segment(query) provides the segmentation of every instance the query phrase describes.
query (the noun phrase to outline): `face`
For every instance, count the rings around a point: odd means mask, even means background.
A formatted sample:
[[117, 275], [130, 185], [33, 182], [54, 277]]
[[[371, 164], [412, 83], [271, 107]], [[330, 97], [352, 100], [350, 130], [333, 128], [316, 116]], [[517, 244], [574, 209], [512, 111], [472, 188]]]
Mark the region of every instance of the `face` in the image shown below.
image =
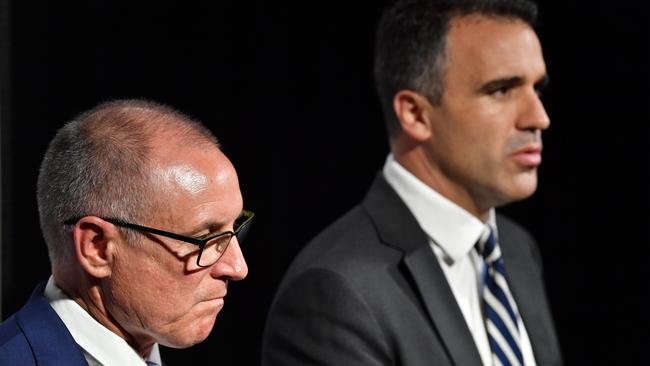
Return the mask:
[[[155, 235], [146, 235], [141, 244], [133, 245], [124, 242], [115, 244], [115, 261], [111, 276], [102, 284], [108, 311], [124, 331], [132, 337], [134, 343], [156, 342], [173, 348], [185, 348], [202, 341], [208, 336], [224, 303], [229, 280], [241, 280], [246, 276], [248, 270], [237, 240], [234, 236], [226, 251], [218, 262], [207, 268], [197, 267], [198, 246]], [[242, 211], [242, 199], [235, 170], [226, 157], [215, 148], [198, 149], [175, 146], [158, 152], [156, 165], [153, 173], [156, 188], [163, 202], [158, 211], [152, 215], [151, 221], [140, 224], [198, 238], [207, 234], [233, 230], [233, 223]]]
[[428, 159], [439, 169], [436, 181], [450, 195], [471, 211], [483, 212], [490, 208], [527, 197], [533, 193], [537, 184], [537, 168], [541, 162], [541, 131], [549, 127], [549, 119], [537, 93], [546, 80], [546, 70], [539, 41], [534, 31], [523, 21], [472, 15], [456, 18], [451, 22], [447, 40], [446, 65], [444, 77], [444, 92], [440, 105], [431, 107], [432, 135], [427, 147]]

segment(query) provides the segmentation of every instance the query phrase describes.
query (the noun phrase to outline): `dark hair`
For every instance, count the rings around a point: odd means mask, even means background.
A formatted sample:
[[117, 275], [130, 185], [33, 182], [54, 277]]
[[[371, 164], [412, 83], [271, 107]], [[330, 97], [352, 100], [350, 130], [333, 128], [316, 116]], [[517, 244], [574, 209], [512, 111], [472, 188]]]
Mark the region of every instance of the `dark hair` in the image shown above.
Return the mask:
[[491, 16], [519, 19], [534, 27], [537, 16], [537, 5], [529, 0], [399, 0], [392, 6], [385, 10], [379, 22], [376, 35], [374, 75], [379, 98], [383, 107], [389, 133], [391, 137], [400, 128], [392, 106], [394, 96], [399, 90], [410, 89], [425, 95], [434, 105], [439, 103], [443, 93], [443, 80], [447, 31], [452, 18], [476, 13]]
[[[158, 202], [152, 198], [150, 193], [154, 185], [151, 181], [151, 153], [154, 149], [153, 138], [161, 133], [172, 134], [182, 145], [199, 147], [210, 146], [218, 147], [218, 141], [209, 130], [198, 122], [170, 107], [149, 101], [139, 100], [118, 100], [101, 104], [75, 118], [60, 129], [49, 145], [41, 164], [37, 185], [37, 196], [41, 227], [52, 264], [68, 259], [72, 253], [69, 232], [71, 228], [62, 224], [65, 220], [86, 215], [100, 215], [119, 218], [129, 221], [140, 221], [153, 213]], [[137, 242], [138, 237], [128, 230], [123, 232], [129, 242]]]

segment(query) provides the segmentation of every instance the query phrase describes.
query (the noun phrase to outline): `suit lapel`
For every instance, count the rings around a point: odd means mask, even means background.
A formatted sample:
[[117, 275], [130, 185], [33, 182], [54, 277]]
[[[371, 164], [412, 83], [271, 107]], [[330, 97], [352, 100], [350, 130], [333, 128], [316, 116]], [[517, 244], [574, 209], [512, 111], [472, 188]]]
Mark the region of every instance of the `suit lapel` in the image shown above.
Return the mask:
[[559, 360], [558, 348], [552, 320], [548, 310], [547, 302], [540, 279], [539, 267], [530, 265], [536, 262], [529, 249], [530, 245], [529, 239], [521, 235], [517, 235], [511, 230], [507, 230], [507, 225], [498, 219], [497, 224], [499, 228], [499, 244], [501, 248], [507, 274], [507, 280], [523, 321], [526, 327], [536, 360], [538, 365], [550, 365]]
[[34, 356], [38, 365], [88, 365], [78, 346], [59, 317], [49, 304], [43, 294], [45, 283], [41, 283], [35, 290], [26, 304], [17, 314], [17, 322], [33, 350]]
[[381, 239], [386, 243], [401, 250], [404, 254], [404, 265], [412, 279], [406, 282], [414, 283], [414, 291], [420, 298], [433, 326], [436, 330], [440, 340], [446, 349], [450, 358], [455, 365], [464, 366], [482, 365], [478, 351], [458, 305], [435, 256], [428, 243], [428, 239], [411, 213], [380, 173], [375, 180], [362, 204], [373, 221]]

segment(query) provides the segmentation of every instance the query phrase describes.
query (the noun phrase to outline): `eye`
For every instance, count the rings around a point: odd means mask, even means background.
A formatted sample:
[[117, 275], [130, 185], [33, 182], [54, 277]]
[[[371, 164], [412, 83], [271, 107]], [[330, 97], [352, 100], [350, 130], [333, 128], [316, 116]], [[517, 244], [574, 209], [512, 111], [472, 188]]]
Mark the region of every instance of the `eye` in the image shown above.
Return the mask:
[[537, 95], [541, 98], [543, 94], [549, 83], [549, 79], [548, 76], [546, 76], [534, 84], [534, 88]]
[[480, 89], [481, 93], [490, 97], [499, 99], [508, 98], [512, 97], [515, 92], [525, 84], [524, 78], [517, 76], [513, 76], [511, 77], [506, 77], [486, 82]]
[[493, 90], [489, 92], [489, 94], [495, 97], [501, 98], [506, 97], [510, 94], [512, 90], [512, 86], [508, 85], [506, 86], [502, 86]]

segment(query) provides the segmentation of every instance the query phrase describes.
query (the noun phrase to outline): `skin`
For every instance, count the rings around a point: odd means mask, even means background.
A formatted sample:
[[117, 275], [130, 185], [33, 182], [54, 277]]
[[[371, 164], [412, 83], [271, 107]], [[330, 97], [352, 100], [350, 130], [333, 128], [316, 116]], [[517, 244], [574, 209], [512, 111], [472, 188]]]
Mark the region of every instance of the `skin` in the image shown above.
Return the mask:
[[[127, 244], [115, 226], [97, 217], [87, 216], [78, 222], [73, 231], [78, 266], [72, 269], [53, 266], [56, 283], [99, 322], [124, 339], [144, 358], [149, 355], [154, 342], [170, 347], [184, 348], [203, 341], [209, 334], [224, 303], [228, 281], [245, 279], [248, 269], [238, 242], [234, 237], [220, 260], [210, 267], [202, 268], [196, 265], [197, 247], [191, 244], [147, 234], [139, 244]], [[140, 224], [191, 236], [200, 236], [210, 233], [231, 230], [234, 222], [242, 210], [242, 198], [236, 173], [231, 163], [216, 147], [188, 148], [171, 136], [161, 135], [154, 139], [153, 174], [153, 185], [164, 202], [149, 221]]]
[[523, 21], [473, 14], [452, 19], [447, 37], [446, 66], [444, 77], [444, 92], [440, 103], [434, 106], [421, 94], [408, 90], [399, 91], [394, 98], [394, 107], [403, 129], [391, 143], [391, 148], [398, 162], [429, 186], [480, 219], [486, 220], [489, 209], [531, 196], [537, 187], [537, 169], [541, 161], [541, 131], [549, 127], [550, 122], [539, 96], [539, 90], [546, 81], [546, 69], [539, 41], [533, 29]]

